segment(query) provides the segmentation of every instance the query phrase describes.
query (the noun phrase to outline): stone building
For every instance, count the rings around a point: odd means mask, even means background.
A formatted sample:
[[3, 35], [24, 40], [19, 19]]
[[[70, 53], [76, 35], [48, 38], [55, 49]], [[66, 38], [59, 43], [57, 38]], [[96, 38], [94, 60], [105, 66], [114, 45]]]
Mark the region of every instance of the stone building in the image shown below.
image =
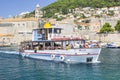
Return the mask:
[[39, 21], [40, 21], [42, 16], [42, 12], [40, 8], [39, 4], [36, 5], [35, 13], [35, 17], [31, 18], [20, 18], [22, 17], [16, 18], [8, 18], [4, 19], [0, 18], [0, 46], [4, 44], [18, 44], [23, 41], [33, 40], [32, 39], [32, 30], [38, 28]]
[[14, 44], [15, 42], [15, 44], [18, 43], [18, 44], [22, 41], [24, 41], [31, 40], [32, 36], [32, 29], [38, 28], [37, 27], [37, 20], [34, 18], [23, 18], [25, 19], [21, 18], [7, 18], [9, 19], [4, 19], [0, 20], [0, 41], [2, 45], [4, 43], [2, 42], [9, 44], [7, 43], [12, 44], [10, 43]]

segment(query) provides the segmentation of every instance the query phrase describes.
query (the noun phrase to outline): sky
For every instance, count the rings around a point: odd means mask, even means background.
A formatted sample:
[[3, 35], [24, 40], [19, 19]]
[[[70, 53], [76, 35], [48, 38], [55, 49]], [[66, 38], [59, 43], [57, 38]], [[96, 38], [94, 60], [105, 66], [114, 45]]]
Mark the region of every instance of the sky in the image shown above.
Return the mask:
[[12, 17], [10, 16], [15, 16], [23, 12], [30, 12], [34, 10], [35, 10], [36, 5], [39, 4], [42, 9], [44, 7], [51, 3], [55, 2], [57, 0], [0, 0], [0, 17], [5, 18]]

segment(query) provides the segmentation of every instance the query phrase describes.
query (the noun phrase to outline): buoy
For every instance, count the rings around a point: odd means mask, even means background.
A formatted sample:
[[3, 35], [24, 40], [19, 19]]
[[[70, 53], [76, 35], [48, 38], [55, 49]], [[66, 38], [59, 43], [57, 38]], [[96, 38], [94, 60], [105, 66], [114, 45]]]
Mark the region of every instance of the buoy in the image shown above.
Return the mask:
[[64, 61], [65, 58], [62, 54], [60, 57], [60, 61]]
[[24, 56], [29, 56], [29, 53], [28, 53]]
[[53, 60], [55, 57], [55, 55], [53, 54], [51, 54], [50, 58]]
[[25, 57], [27, 55], [24, 53], [22, 53], [22, 57]]

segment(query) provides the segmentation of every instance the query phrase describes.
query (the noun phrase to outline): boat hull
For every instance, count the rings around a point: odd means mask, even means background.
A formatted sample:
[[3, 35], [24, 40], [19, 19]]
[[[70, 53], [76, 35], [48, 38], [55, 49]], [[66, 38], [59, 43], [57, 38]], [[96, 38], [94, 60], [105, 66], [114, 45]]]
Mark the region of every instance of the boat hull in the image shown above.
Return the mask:
[[98, 59], [100, 54], [101, 48], [97, 48], [93, 49], [77, 49], [63, 50], [40, 50], [36, 51], [32, 50], [25, 50], [25, 51], [20, 53], [23, 57], [27, 57], [31, 58], [44, 60], [53, 61], [68, 63], [72, 64], [81, 63], [94, 63], [98, 62]]

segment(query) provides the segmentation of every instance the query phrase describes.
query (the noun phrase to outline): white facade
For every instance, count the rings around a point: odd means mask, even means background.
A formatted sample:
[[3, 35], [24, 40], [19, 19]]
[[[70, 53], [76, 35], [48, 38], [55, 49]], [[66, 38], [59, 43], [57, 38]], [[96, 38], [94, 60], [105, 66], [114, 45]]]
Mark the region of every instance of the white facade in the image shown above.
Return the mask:
[[[2, 20], [0, 23], [0, 42], [4, 41], [3, 40], [7, 43], [13, 43], [17, 44], [18, 42], [18, 44], [22, 41], [31, 40], [32, 38], [32, 30], [37, 28], [37, 24], [38, 24], [36, 19], [32, 20], [31, 19], [23, 20], [25, 19], [17, 20], [15, 19], [17, 18], [13, 19], [12, 19], [8, 21], [6, 20]], [[9, 39], [9, 42], [6, 40]]]

